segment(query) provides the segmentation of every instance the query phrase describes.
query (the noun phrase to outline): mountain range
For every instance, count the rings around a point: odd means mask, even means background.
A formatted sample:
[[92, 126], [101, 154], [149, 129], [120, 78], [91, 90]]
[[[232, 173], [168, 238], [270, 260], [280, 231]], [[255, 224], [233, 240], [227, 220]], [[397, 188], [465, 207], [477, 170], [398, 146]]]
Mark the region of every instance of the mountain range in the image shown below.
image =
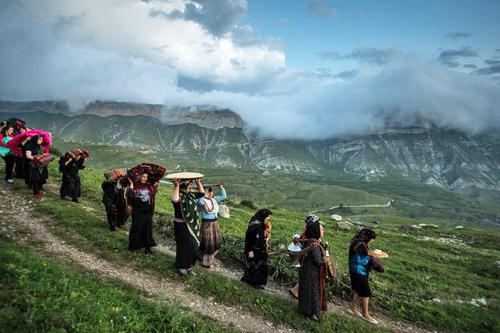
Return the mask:
[[500, 191], [500, 137], [498, 133], [473, 136], [461, 132], [437, 128], [433, 126], [397, 128], [388, 128], [382, 131], [365, 135], [309, 141], [297, 140], [281, 140], [263, 137], [256, 133], [248, 130], [240, 117], [230, 110], [221, 110], [211, 106], [175, 107], [146, 104], [96, 101], [76, 112], [71, 112], [65, 102], [46, 101], [42, 102], [0, 102], [0, 110], [5, 118], [15, 116], [25, 119], [30, 126], [46, 129], [63, 138], [119, 145], [145, 152], [160, 152], [176, 158], [197, 160], [219, 166], [258, 169], [265, 173], [302, 173], [321, 174], [332, 170], [359, 176], [368, 181], [394, 176], [404, 176], [416, 181], [467, 194], [477, 190]]

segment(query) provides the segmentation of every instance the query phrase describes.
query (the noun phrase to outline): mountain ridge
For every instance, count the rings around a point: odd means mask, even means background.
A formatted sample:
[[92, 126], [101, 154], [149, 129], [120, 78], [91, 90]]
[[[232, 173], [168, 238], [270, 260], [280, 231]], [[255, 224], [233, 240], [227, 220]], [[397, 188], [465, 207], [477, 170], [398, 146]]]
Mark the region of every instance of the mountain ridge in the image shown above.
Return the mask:
[[460, 132], [435, 128], [390, 128], [384, 133], [338, 139], [330, 139], [309, 141], [293, 140], [280, 140], [264, 138], [238, 127], [206, 128], [194, 123], [165, 123], [154, 117], [113, 115], [104, 117], [91, 114], [68, 115], [36, 111], [22, 114], [30, 125], [51, 130], [55, 135], [65, 138], [131, 147], [140, 151], [165, 153], [183, 159], [192, 159], [215, 165], [238, 168], [252, 168], [263, 172], [320, 174], [332, 170], [361, 176], [366, 182], [395, 175], [402, 176], [427, 184], [462, 193], [469, 193], [477, 190], [500, 191], [500, 137], [493, 135], [471, 136]]

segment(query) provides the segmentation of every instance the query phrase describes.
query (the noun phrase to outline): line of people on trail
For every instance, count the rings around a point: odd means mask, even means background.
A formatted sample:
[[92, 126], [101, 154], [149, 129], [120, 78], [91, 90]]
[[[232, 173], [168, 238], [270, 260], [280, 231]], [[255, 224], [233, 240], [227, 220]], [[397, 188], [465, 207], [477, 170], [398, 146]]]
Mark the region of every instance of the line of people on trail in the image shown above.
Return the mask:
[[[332, 278], [336, 273], [333, 257], [329, 255], [326, 243], [321, 241], [324, 234], [324, 224], [314, 213], [306, 216], [304, 232], [301, 236], [293, 239], [294, 244], [301, 244], [300, 251], [289, 253], [292, 259], [300, 261], [299, 276], [299, 282], [288, 291], [293, 297], [298, 299], [299, 312], [313, 320], [318, 320], [327, 308], [326, 295], [326, 280]], [[349, 253], [349, 270], [352, 290], [354, 294], [350, 312], [373, 324], [379, 323], [369, 314], [368, 306], [370, 297], [372, 296], [368, 280], [369, 273], [372, 269], [381, 272], [385, 271], [383, 265], [373, 256], [368, 247], [376, 237], [375, 231], [365, 228], [360, 228], [350, 242]], [[267, 283], [269, 268], [268, 264], [269, 250], [269, 241], [271, 234], [271, 211], [267, 209], [260, 209], [250, 220], [245, 237], [245, 256], [246, 262], [244, 275], [241, 280], [259, 289], [264, 289]], [[358, 309], [360, 302], [362, 306], [362, 313]]]
[[[181, 276], [196, 275], [193, 269], [198, 259], [203, 267], [211, 269], [216, 265], [216, 256], [223, 242], [218, 220], [219, 204], [228, 197], [223, 184], [217, 184], [221, 194], [215, 195], [212, 185], [205, 190], [200, 179], [174, 179], [171, 201], [174, 213], [174, 231], [176, 246], [175, 269]], [[101, 186], [103, 191], [102, 200], [105, 207], [109, 229], [113, 231], [124, 226], [128, 218], [132, 220], [129, 235], [128, 249], [133, 251], [143, 249], [148, 254], [152, 254], [152, 248], [157, 245], [153, 237], [153, 220], [156, 196], [160, 182], [166, 170], [154, 164], [143, 163], [131, 169], [116, 169], [105, 174], [105, 179]], [[312, 320], [318, 320], [326, 309], [326, 280], [334, 276], [335, 265], [322, 238], [324, 234], [324, 223], [315, 215], [311, 214], [306, 217], [304, 231], [300, 237], [293, 238], [293, 243], [300, 244], [301, 250], [290, 255], [300, 262], [298, 283], [289, 293], [298, 300], [298, 311]], [[23, 120], [15, 118], [1, 124], [0, 153], [5, 162], [5, 181], [12, 183], [14, 178], [23, 178], [35, 196], [41, 199], [48, 176], [47, 165], [54, 159], [49, 153], [51, 141], [50, 133], [27, 129]], [[385, 269], [369, 250], [369, 246], [377, 236], [372, 229], [359, 229], [350, 242], [348, 267], [353, 297], [350, 312], [372, 323], [378, 323], [368, 312], [369, 300], [372, 295], [368, 279], [371, 269], [382, 273]], [[271, 235], [271, 211], [265, 208], [257, 211], [250, 220], [246, 231], [244, 248], [245, 268], [241, 281], [260, 289], [266, 288], [269, 272], [269, 242]], [[73, 149], [59, 158], [59, 170], [62, 175], [60, 194], [61, 199], [68, 197], [75, 202], [80, 202], [81, 192], [80, 170], [84, 169], [90, 153], [81, 149]], [[194, 182], [197, 191], [192, 191]], [[361, 303], [361, 313], [358, 308]]]
[[[52, 142], [52, 138], [50, 133], [43, 130], [26, 128], [26, 122], [18, 118], [12, 118], [0, 124], [0, 154], [5, 162], [5, 181], [10, 184], [14, 183], [14, 178], [24, 179], [26, 185], [33, 191], [33, 195], [37, 198], [44, 198], [44, 186], [47, 182], [49, 175], [47, 166], [56, 158], [50, 153], [50, 149]], [[69, 197], [75, 202], [79, 202], [81, 195], [79, 171], [85, 167], [84, 164], [89, 155], [87, 151], [79, 149], [75, 149], [64, 154], [59, 161], [59, 170], [62, 175], [62, 183], [60, 191], [61, 198]]]

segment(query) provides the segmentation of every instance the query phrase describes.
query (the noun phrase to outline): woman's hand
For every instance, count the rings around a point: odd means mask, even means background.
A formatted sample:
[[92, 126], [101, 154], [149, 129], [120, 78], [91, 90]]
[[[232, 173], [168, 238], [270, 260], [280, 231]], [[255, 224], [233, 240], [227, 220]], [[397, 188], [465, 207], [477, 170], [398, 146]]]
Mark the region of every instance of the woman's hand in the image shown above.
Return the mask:
[[253, 259], [254, 258], [254, 254], [253, 251], [249, 251], [248, 253], [248, 257], [249, 259]]
[[174, 178], [173, 177], [172, 182], [176, 188], [177, 187], [180, 186], [180, 179], [176, 178]]

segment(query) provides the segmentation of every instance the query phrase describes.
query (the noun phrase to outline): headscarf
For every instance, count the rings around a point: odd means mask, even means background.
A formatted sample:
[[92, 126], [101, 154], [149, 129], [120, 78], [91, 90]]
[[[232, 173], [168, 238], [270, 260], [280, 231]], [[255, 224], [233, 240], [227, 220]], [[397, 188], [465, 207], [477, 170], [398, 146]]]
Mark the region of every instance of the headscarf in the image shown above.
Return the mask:
[[40, 136], [38, 135], [33, 135], [30, 140], [26, 143], [25, 148], [26, 151], [31, 151], [33, 155], [39, 154], [38, 153], [41, 147], [40, 146], [37, 141], [39, 140]]
[[259, 210], [251, 217], [249, 224], [253, 224], [257, 222], [262, 224], [265, 223], [266, 218], [273, 214], [272, 213], [269, 209], [265, 208]]
[[319, 217], [313, 214], [309, 214], [306, 219], [306, 226], [305, 235], [306, 239], [315, 239], [317, 240], [321, 238], [321, 230], [320, 232], [322, 222], [320, 221]]
[[366, 228], [363, 228], [357, 231], [357, 232], [351, 240], [350, 245], [351, 249], [354, 250], [361, 246], [365, 252], [368, 250], [368, 245], [367, 245], [369, 241], [376, 238], [376, 234], [374, 230]]
[[250, 220], [249, 225], [249, 226], [253, 226], [257, 225], [258, 227], [258, 234], [266, 240], [266, 247], [271, 235], [271, 223], [268, 219], [266, 222], [266, 220], [272, 213], [269, 209], [265, 208], [258, 210]]

